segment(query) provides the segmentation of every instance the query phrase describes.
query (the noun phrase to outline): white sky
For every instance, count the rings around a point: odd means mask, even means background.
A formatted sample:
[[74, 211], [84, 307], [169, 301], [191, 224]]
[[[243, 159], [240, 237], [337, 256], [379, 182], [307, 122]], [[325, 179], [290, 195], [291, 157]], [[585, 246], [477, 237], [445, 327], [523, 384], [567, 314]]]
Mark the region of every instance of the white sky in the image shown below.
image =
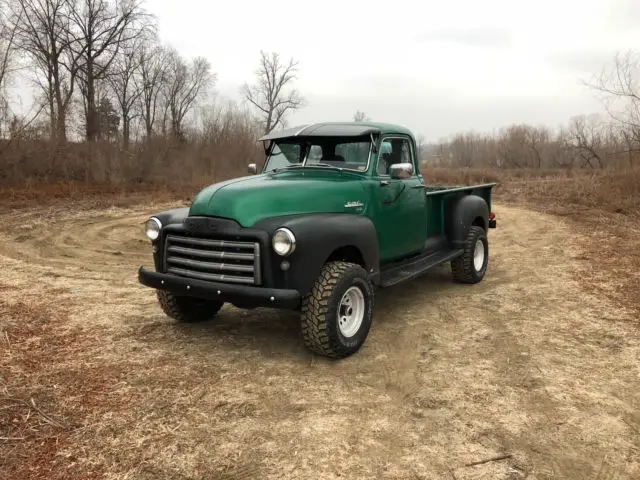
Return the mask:
[[217, 91], [223, 96], [239, 99], [239, 86], [252, 76], [257, 65], [260, 49], [279, 52], [285, 58], [292, 56], [301, 62], [297, 87], [308, 100], [306, 108], [289, 117], [289, 124], [331, 120], [350, 120], [358, 108], [376, 120], [402, 123], [430, 140], [462, 130], [491, 131], [511, 122], [544, 123], [555, 127], [573, 115], [601, 109], [592, 92], [578, 84], [610, 62], [615, 51], [640, 47], [640, 0], [541, 0], [524, 2], [513, 0], [389, 1], [331, 0], [310, 3], [292, 0], [273, 0], [266, 2], [187, 0], [147, 0], [147, 8], [158, 16], [162, 41], [174, 44], [184, 55], [208, 57], [218, 75]]
[[[568, 121], [572, 115], [602, 111], [593, 92], [579, 83], [612, 63], [614, 53], [640, 47], [640, 0], [449, 0], [397, 0], [393, 1], [331, 0], [310, 3], [292, 0], [248, 1], [178, 0], [146, 0], [145, 7], [158, 18], [161, 43], [173, 44], [184, 56], [206, 56], [218, 77], [216, 92], [223, 97], [241, 101], [240, 88], [245, 81], [253, 81], [261, 50], [279, 52], [285, 61], [291, 56], [299, 61], [299, 78], [295, 85], [307, 100], [307, 106], [287, 118], [290, 125], [337, 120], [351, 120], [357, 109], [365, 112], [371, 119], [403, 124], [430, 141], [464, 130], [491, 132], [512, 123], [545, 124], [554, 128]], [[18, 97], [28, 99], [24, 81], [19, 81]]]

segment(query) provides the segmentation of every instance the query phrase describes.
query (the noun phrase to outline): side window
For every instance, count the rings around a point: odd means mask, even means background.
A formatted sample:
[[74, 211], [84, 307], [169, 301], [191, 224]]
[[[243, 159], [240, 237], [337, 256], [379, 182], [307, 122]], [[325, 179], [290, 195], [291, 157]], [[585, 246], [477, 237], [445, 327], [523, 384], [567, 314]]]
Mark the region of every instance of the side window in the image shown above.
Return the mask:
[[402, 143], [401, 158], [401, 162], [404, 163], [412, 163], [411, 152], [411, 148], [409, 142], [405, 140], [404, 139]]
[[391, 165], [398, 163], [413, 163], [411, 145], [408, 139], [402, 138], [387, 138], [382, 141], [379, 153], [377, 169], [377, 174], [383, 176], [389, 175]]

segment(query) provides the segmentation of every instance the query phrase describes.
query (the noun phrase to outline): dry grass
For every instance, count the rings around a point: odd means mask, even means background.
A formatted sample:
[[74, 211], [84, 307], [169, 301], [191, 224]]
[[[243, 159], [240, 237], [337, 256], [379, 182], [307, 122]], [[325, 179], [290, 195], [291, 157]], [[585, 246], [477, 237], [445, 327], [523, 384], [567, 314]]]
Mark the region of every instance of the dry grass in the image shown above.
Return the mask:
[[[520, 208], [496, 205], [502, 228], [491, 233], [493, 253], [489, 276], [480, 284], [469, 288], [452, 283], [448, 267], [377, 297], [375, 324], [363, 350], [342, 363], [311, 357], [301, 345], [296, 315], [265, 310], [241, 311], [226, 305], [215, 322], [195, 325], [177, 325], [162, 314], [152, 292], [136, 283], [135, 268], [150, 261], [149, 244], [141, 239], [140, 222], [151, 211], [167, 208], [170, 204], [144, 204], [133, 207], [93, 208], [71, 205], [49, 210], [44, 220], [40, 206], [0, 214], [6, 229], [0, 232], [0, 267], [3, 272], [1, 322], [11, 350], [1, 361], [3, 385], [0, 436], [19, 438], [0, 442], [0, 478], [104, 478], [109, 479], [372, 478], [396, 479], [417, 478], [498, 479], [596, 478], [600, 470], [623, 479], [637, 478], [639, 467], [637, 371], [638, 335], [624, 320], [625, 312], [606, 300], [588, 295], [572, 277], [583, 268], [577, 234], [562, 220]], [[512, 456], [500, 461], [466, 466], [504, 453]]]
[[[99, 365], [91, 361], [91, 355], [96, 349], [96, 331], [90, 332], [68, 325], [68, 310], [59, 304], [68, 293], [65, 289], [53, 288], [47, 292], [47, 300], [31, 298], [15, 301], [0, 299], [0, 337], [4, 353], [0, 357], [0, 471], [6, 479], [36, 479], [97, 478], [104, 472], [101, 466], [88, 462], [79, 464], [68, 449], [74, 442], [72, 436], [82, 435], [87, 412], [97, 408], [114, 412], [125, 405], [105, 399], [104, 394], [121, 369], [119, 365]], [[1, 285], [6, 299], [13, 288]], [[12, 291], [14, 298], [21, 297]]]
[[634, 310], [640, 319], [640, 298], [637, 293], [640, 289], [640, 168], [622, 170], [541, 170], [519, 169], [500, 170], [474, 169], [428, 169], [423, 172], [427, 180], [435, 183], [462, 184], [497, 182], [495, 197], [497, 201], [510, 205], [521, 205], [531, 209], [560, 216], [570, 222], [573, 228], [584, 235], [581, 244], [582, 258], [589, 263], [579, 274], [579, 279], [585, 289], [608, 298], [625, 307]]

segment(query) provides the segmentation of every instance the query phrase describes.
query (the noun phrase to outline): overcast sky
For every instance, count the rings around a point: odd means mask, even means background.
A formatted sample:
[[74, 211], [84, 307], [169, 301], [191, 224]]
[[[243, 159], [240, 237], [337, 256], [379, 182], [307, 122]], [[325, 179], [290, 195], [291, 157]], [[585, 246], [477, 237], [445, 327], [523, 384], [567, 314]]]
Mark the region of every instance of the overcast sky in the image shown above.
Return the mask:
[[298, 88], [308, 100], [308, 106], [289, 118], [290, 125], [325, 120], [349, 120], [358, 108], [376, 120], [402, 123], [430, 140], [465, 129], [491, 131], [511, 122], [545, 123], [556, 127], [572, 115], [601, 109], [592, 92], [578, 84], [608, 63], [616, 51], [640, 47], [640, 0], [551, 0], [521, 1], [509, 0], [391, 1], [382, 2], [349, 0], [314, 2], [290, 0], [214, 2], [210, 0], [148, 0], [147, 7], [159, 17], [161, 40], [174, 44], [184, 55], [208, 57], [218, 75], [217, 91], [226, 97], [239, 98], [238, 87], [253, 75], [261, 49], [279, 52], [284, 58], [292, 56], [300, 61]]
[[614, 53], [640, 47], [640, 0], [504, 0], [396, 1], [328, 0], [310, 3], [293, 0], [250, 1], [174, 0], [146, 0], [145, 7], [158, 17], [160, 41], [174, 45], [184, 56], [206, 56], [218, 78], [216, 90], [221, 97], [241, 100], [240, 87], [246, 80], [253, 80], [261, 50], [278, 52], [286, 60], [291, 57], [299, 60], [299, 77], [295, 85], [307, 100], [307, 106], [287, 118], [290, 125], [337, 120], [351, 120], [357, 109], [365, 112], [371, 119], [403, 124], [431, 142], [463, 130], [490, 132], [508, 124], [523, 122], [558, 127], [573, 115], [603, 110], [592, 92], [579, 83], [612, 63]]

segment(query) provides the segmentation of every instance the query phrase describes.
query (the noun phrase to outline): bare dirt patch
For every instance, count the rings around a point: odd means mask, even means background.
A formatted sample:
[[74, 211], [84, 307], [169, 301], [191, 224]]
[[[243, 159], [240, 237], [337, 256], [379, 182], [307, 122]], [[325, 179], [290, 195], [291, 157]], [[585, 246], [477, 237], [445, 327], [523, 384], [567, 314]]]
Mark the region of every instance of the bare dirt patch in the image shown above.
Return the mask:
[[[241, 311], [226, 305], [215, 322], [190, 326], [176, 324], [161, 314], [152, 291], [137, 284], [136, 268], [152, 258], [140, 226], [150, 212], [176, 204], [126, 206], [110, 208], [79, 209], [61, 205], [48, 209], [17, 210], [1, 215], [0, 252], [0, 344], [3, 349], [0, 376], [0, 478], [186, 479], [191, 478], [442, 478], [457, 479], [638, 478], [640, 474], [640, 395], [638, 390], [640, 337], [627, 312], [605, 297], [589, 293], [577, 279], [594, 265], [579, 245], [585, 240], [564, 220], [520, 208], [495, 205], [499, 229], [490, 232], [491, 263], [486, 281], [471, 287], [451, 283], [449, 267], [443, 267], [413, 283], [379, 293], [373, 329], [360, 353], [338, 363], [309, 355], [301, 344], [296, 314], [265, 310]], [[506, 455], [510, 457], [470, 466], [466, 464]], [[54, 423], [47, 423], [30, 400]]]

